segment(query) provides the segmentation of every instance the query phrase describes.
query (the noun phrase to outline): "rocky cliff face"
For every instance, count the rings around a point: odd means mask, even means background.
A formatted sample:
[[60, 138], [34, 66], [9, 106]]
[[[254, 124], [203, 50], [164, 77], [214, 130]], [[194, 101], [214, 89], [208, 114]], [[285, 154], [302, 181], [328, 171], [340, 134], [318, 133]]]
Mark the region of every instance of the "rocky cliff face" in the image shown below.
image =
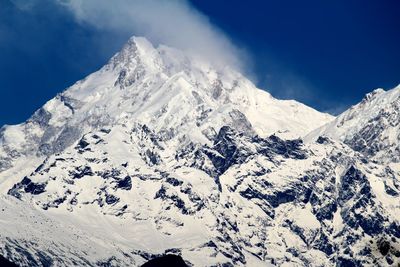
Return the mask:
[[206, 62], [189, 57], [179, 51], [163, 46], [155, 48], [143, 38], [132, 38], [120, 53], [113, 57], [107, 65], [52, 99], [26, 122], [20, 125], [3, 127], [1, 134], [0, 210], [4, 215], [0, 221], [0, 252], [5, 257], [26, 266], [70, 265], [95, 266], [139, 266], [147, 261], [165, 254], [180, 254], [189, 266], [385, 266], [396, 264], [400, 258], [400, 205], [400, 168], [398, 158], [398, 88], [387, 92], [375, 91], [359, 104], [336, 118], [320, 113], [294, 101], [276, 100], [267, 93], [257, 89], [239, 73], [229, 69], [216, 69]]

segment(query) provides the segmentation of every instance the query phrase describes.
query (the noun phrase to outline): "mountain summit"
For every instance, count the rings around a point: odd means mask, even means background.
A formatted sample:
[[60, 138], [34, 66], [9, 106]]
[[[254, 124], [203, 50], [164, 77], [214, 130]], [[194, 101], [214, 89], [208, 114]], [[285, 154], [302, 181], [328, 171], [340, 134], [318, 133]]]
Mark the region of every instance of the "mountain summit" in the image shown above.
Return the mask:
[[227, 67], [222, 70], [218, 69], [207, 63], [186, 55], [180, 51], [164, 46], [155, 48], [144, 38], [132, 37], [122, 50], [117, 54], [101, 69], [85, 78], [58, 95], [43, 106], [25, 123], [19, 125], [2, 127], [1, 133], [0, 170], [7, 170], [19, 156], [36, 154], [39, 158], [62, 151], [73, 143], [84, 133], [104, 127], [135, 121], [144, 124], [158, 131], [169, 132], [172, 139], [176, 135], [191, 135], [203, 142], [208, 138], [204, 132], [211, 134], [224, 125], [229, 125], [253, 132], [247, 134], [258, 134], [264, 136], [275, 133], [297, 138], [333, 119], [330, 115], [320, 113], [295, 101], [276, 100], [266, 92], [258, 89], [248, 80], [239, 73]]
[[368, 95], [362, 102], [336, 118], [319, 112], [295, 101], [277, 100], [266, 92], [258, 89], [240, 73], [228, 67], [222, 69], [176, 49], [161, 45], [156, 48], [144, 38], [133, 37], [104, 67], [59, 94], [34, 113], [28, 121], [14, 126], [4, 126], [0, 133], [0, 210], [4, 219], [0, 220], [0, 255], [23, 266], [139, 266], [149, 260], [168, 254], [180, 255], [189, 266], [339, 266], [390, 265], [397, 261], [400, 254], [400, 215], [399, 196], [400, 192], [398, 150], [398, 88], [386, 92], [379, 90]]

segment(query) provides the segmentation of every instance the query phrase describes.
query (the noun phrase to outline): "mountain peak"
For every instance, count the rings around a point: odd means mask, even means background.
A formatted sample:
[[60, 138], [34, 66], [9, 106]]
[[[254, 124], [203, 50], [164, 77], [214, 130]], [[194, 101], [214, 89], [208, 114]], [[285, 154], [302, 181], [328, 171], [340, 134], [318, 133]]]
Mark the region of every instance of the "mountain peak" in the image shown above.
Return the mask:
[[114, 69], [125, 72], [134, 69], [142, 68], [152, 72], [160, 70], [159, 66], [157, 66], [157, 61], [160, 61], [157, 50], [153, 46], [146, 38], [142, 37], [137, 37], [135, 36], [130, 38], [120, 51], [114, 56], [110, 60], [106, 67], [110, 66]]
[[[228, 67], [222, 69], [182, 51], [161, 45], [156, 48], [144, 38], [134, 37], [101, 69], [75, 84], [49, 101], [24, 123], [0, 129], [0, 237], [0, 253], [23, 265], [141, 266], [145, 261], [167, 254], [179, 254], [192, 266], [262, 266], [266, 265], [291, 266], [382, 266], [393, 263], [394, 257], [400, 255], [400, 247], [396, 239], [400, 237], [399, 208], [400, 186], [398, 182], [400, 157], [398, 148], [400, 113], [399, 89], [386, 92], [379, 90], [370, 94], [367, 99], [334, 119], [298, 102], [279, 100], [259, 89], [241, 74]], [[304, 143], [300, 137], [324, 124], [319, 133], [343, 138], [345, 144], [333, 138], [318, 138], [318, 142]]]
[[370, 101], [377, 96], [381, 94], [383, 94], [387, 91], [383, 90], [385, 89], [380, 88], [376, 89], [371, 92], [366, 94], [363, 99], [362, 102], [365, 102]]
[[145, 51], [150, 51], [154, 50], [154, 48], [152, 44], [148, 39], [144, 37], [132, 36], [132, 37], [128, 39], [128, 40], [123, 47], [119, 53], [131, 53], [136, 54], [136, 52], [140, 51], [143, 53], [142, 54], [147, 52]]
[[241, 74], [228, 67], [221, 70], [211, 64], [177, 49], [162, 45], [156, 48], [144, 37], [132, 37], [119, 53], [115, 55], [105, 67], [81, 80], [48, 102], [25, 123], [14, 126], [7, 126], [0, 135], [4, 136], [19, 136], [19, 138], [3, 138], [2, 150], [4, 160], [0, 169], [6, 169], [12, 166], [12, 162], [21, 156], [33, 153], [40, 157], [60, 152], [76, 142], [79, 137], [88, 132], [117, 125], [132, 125], [139, 123], [158, 131], [171, 133], [170, 137], [182, 142], [189, 136], [199, 142], [209, 142], [210, 133], [216, 132], [225, 125], [251, 132], [263, 136], [275, 133], [286, 138], [296, 138], [301, 136], [331, 120], [332, 116], [321, 113], [295, 101], [276, 100], [266, 92], [259, 89]]
[[366, 95], [360, 102], [341, 114], [332, 122], [312, 132], [306, 139], [315, 139], [322, 134], [344, 142], [349, 145], [355, 150], [363, 153], [369, 157], [386, 162], [396, 162], [400, 161], [399, 147], [398, 144], [400, 137], [400, 85], [390, 90], [377, 89]]

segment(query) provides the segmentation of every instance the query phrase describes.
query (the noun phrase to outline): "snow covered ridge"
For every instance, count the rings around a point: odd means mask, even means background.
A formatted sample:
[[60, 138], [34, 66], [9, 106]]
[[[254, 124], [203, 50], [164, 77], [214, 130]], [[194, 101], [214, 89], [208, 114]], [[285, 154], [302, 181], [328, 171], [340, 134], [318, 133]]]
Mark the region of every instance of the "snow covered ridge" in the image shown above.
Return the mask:
[[375, 90], [361, 102], [336, 118], [316, 111], [295, 101], [278, 100], [258, 89], [242, 75], [228, 68], [221, 70], [172, 48], [161, 46], [155, 49], [146, 39], [135, 37], [101, 69], [61, 93], [36, 112], [28, 121], [20, 125], [3, 127], [0, 134], [0, 255], [23, 266], [139, 266], [152, 259], [167, 254], [180, 255], [189, 266], [385, 266], [396, 265], [400, 259], [400, 178], [398, 122], [399, 87], [387, 92]]
[[344, 142], [354, 149], [377, 161], [386, 162], [400, 162], [400, 85], [393, 89], [388, 91], [381, 89], [377, 89], [366, 95], [362, 101], [340, 115], [333, 121], [312, 132], [306, 139], [316, 138], [321, 135], [325, 135]]
[[301, 136], [333, 119], [330, 115], [320, 113], [296, 101], [284, 101], [275, 99], [266, 92], [258, 89], [248, 80], [240, 74], [230, 69], [218, 70], [209, 64], [189, 57], [177, 50], [164, 46], [154, 48], [146, 39], [133, 37], [120, 52], [114, 56], [106, 66], [77, 83], [47, 103], [26, 122], [15, 126], [6, 126], [1, 129], [0, 144], [0, 170], [5, 170], [11, 167], [19, 157], [35, 155], [41, 157], [60, 152], [75, 142], [82, 134], [106, 126], [123, 123], [133, 119], [157, 130], [174, 131], [182, 135], [200, 135], [192, 138], [205, 139], [203, 132], [215, 127], [214, 131], [229, 123], [239, 123], [242, 118], [246, 119], [256, 133], [264, 136], [275, 133], [294, 138]]

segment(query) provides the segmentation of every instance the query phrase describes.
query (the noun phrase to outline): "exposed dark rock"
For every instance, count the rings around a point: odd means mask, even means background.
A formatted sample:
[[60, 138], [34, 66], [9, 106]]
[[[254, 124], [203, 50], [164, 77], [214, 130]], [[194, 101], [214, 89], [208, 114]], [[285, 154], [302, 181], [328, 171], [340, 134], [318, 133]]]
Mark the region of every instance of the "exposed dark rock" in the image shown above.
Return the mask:
[[[384, 229], [385, 219], [380, 211], [380, 207], [375, 203], [375, 196], [372, 192], [371, 186], [366, 176], [352, 165], [345, 174], [341, 178], [341, 186], [339, 193], [338, 203], [342, 208], [341, 215], [345, 223], [354, 229], [361, 227], [364, 231], [366, 233], [372, 236], [382, 233]], [[351, 202], [351, 206], [347, 204]]]
[[[46, 185], [45, 184], [37, 183], [33, 183], [29, 178], [25, 178], [31, 182], [27, 183], [24, 189], [24, 190], [26, 193], [30, 193], [34, 195], [37, 195], [42, 193], [46, 191], [45, 190]], [[24, 180], [22, 183], [24, 184]]]
[[96, 264], [96, 266], [101, 267], [105, 267], [118, 266], [122, 264], [117, 260], [118, 259], [114, 256], [113, 256], [109, 258], [104, 260], [98, 261]]
[[287, 158], [300, 159], [306, 159], [307, 157], [306, 150], [305, 152], [302, 148], [303, 143], [301, 139], [291, 140], [282, 140], [277, 136], [273, 135], [265, 139], [259, 137], [255, 137], [254, 142], [260, 143], [261, 147], [259, 153], [266, 155], [271, 156], [271, 154], [275, 154], [280, 155]]
[[67, 199], [67, 195], [62, 196], [64, 197], [60, 197], [50, 202], [43, 205], [42, 207], [45, 211], [46, 210], [50, 208], [58, 208], [60, 204], [64, 203]]
[[90, 143], [85, 140], [87, 139], [83, 138], [78, 142], [78, 148], [83, 149], [87, 147]]
[[38, 124], [39, 124], [39, 126], [43, 127], [47, 126], [52, 116], [49, 112], [42, 108], [40, 108], [40, 109], [36, 111], [28, 121], [29, 122], [34, 122]]
[[62, 94], [61, 93], [58, 97], [63, 104], [68, 108], [70, 109], [73, 114], [74, 114], [76, 109], [80, 108], [82, 104], [80, 101], [67, 96]]
[[229, 167], [240, 162], [244, 162], [248, 155], [244, 155], [245, 151], [241, 152], [238, 147], [235, 141], [235, 137], [236, 133], [228, 126], [223, 126], [220, 130], [217, 136], [214, 141], [213, 149], [219, 153], [215, 153], [211, 150], [205, 150], [206, 155], [209, 157], [216, 169], [220, 174], [224, 173]]
[[169, 254], [151, 260], [141, 266], [144, 267], [188, 267], [188, 266], [182, 258], [181, 256]]
[[398, 222], [392, 222], [388, 228], [387, 229], [387, 233], [392, 235], [396, 237], [396, 238], [400, 238], [400, 226]]
[[319, 136], [317, 140], [316, 141], [317, 143], [322, 144], [328, 144], [329, 142], [329, 138], [324, 136]]
[[40, 144], [40, 145], [38, 149], [37, 155], [51, 155], [49, 154], [53, 153], [53, 149], [51, 145], [47, 143], [44, 143]]
[[109, 134], [111, 131], [111, 129], [107, 129], [104, 128], [100, 129], [100, 132], [107, 134]]
[[199, 113], [199, 114], [196, 118], [196, 124], [198, 127], [201, 126], [202, 122], [206, 120], [211, 112], [212, 112], [212, 110], [211, 108], [205, 109], [203, 105], [197, 108], [197, 110]]
[[200, 144], [194, 144], [192, 141], [185, 146], [177, 151], [175, 157], [176, 161], [182, 161], [184, 166], [195, 168], [203, 171], [212, 177], [219, 176], [215, 169], [210, 165], [212, 164], [207, 164], [210, 160], [207, 155], [208, 149], [204, 149]]
[[212, 85], [212, 96], [214, 99], [218, 99], [221, 95], [223, 90], [223, 85], [221, 81], [222, 80], [217, 79], [217, 81], [216, 79]]
[[8, 194], [20, 199], [21, 197], [21, 191], [22, 189], [25, 193], [29, 193], [34, 195], [38, 195], [44, 192], [45, 192], [46, 184], [42, 183], [34, 183], [30, 178], [26, 177], [24, 177], [21, 182], [18, 183], [13, 186], [8, 192]]
[[400, 101], [396, 100], [398, 101], [393, 101], [390, 111], [386, 109], [381, 109], [377, 115], [369, 120], [352, 138], [343, 141], [355, 150], [361, 152], [367, 157], [371, 157], [375, 156], [378, 152], [383, 151], [387, 151], [388, 153], [392, 153], [392, 157], [394, 160], [399, 159], [399, 150], [390, 150], [394, 145], [389, 142], [384, 136], [384, 133], [387, 131], [388, 127], [399, 127], [400, 121], [400, 113], [398, 112], [400, 109]]
[[96, 174], [100, 176], [105, 179], [112, 178], [114, 179], [119, 177], [121, 175], [121, 171], [119, 169], [113, 168], [110, 170], [108, 170], [96, 172]]
[[200, 95], [195, 91], [190, 92], [192, 93], [192, 95], [195, 99], [198, 105], [199, 104], [200, 104], [204, 102], [204, 101]]
[[183, 182], [173, 177], [167, 177], [166, 180], [166, 182], [174, 186], [179, 186], [183, 184]]
[[314, 248], [319, 250], [323, 252], [327, 255], [331, 255], [335, 252], [335, 248], [333, 244], [329, 241], [327, 236], [323, 233], [321, 233], [319, 239], [314, 242]]
[[372, 250], [371, 248], [367, 246], [368, 247], [364, 247], [359, 253], [359, 255], [364, 256], [370, 256], [372, 254]]
[[119, 198], [113, 195], [109, 194], [108, 195], [107, 193], [106, 198], [105, 200], [108, 205], [111, 205], [117, 203], [119, 200]]
[[395, 197], [399, 196], [399, 193], [397, 191], [387, 184], [387, 182], [384, 182], [385, 191], [387, 194], [392, 196]]
[[119, 181], [118, 182], [117, 184], [118, 188], [125, 190], [131, 190], [132, 188], [132, 180], [130, 176], [126, 176], [125, 178]]
[[281, 204], [291, 202], [295, 200], [296, 198], [296, 192], [292, 189], [288, 188], [290, 189], [288, 189], [284, 191], [276, 192], [276, 194], [266, 196], [267, 201], [274, 207], [278, 207]]
[[159, 155], [156, 152], [149, 149], [147, 149], [145, 153], [145, 159], [147, 163], [151, 166], [155, 165], [159, 165], [161, 163], [161, 159]]
[[39, 172], [44, 168], [45, 164], [46, 163], [43, 163], [41, 164], [36, 168], [34, 172], [36, 173]]
[[362, 264], [357, 260], [349, 258], [339, 257], [338, 256], [336, 266], [339, 267], [362, 267]]
[[93, 176], [94, 174], [90, 166], [78, 166], [80, 167], [76, 167], [74, 171], [70, 171], [69, 174], [72, 178], [77, 179], [79, 179], [85, 176]]
[[387, 263], [388, 263], [391, 267], [394, 262], [393, 258], [389, 255], [388, 254], [385, 258]]
[[66, 127], [60, 134], [56, 140], [53, 144], [53, 151], [56, 153], [62, 152], [65, 148], [71, 145], [81, 137], [81, 129], [80, 129], [73, 127]]
[[[218, 133], [214, 140], [214, 144], [212, 148], [207, 148], [203, 149], [204, 153], [208, 156], [218, 173], [218, 174], [222, 174], [233, 165], [243, 163], [251, 156], [257, 154], [261, 154], [273, 159], [274, 155], [280, 155], [286, 158], [303, 159], [307, 158], [307, 154], [302, 148], [303, 144], [301, 140], [283, 140], [274, 135], [267, 138], [261, 138], [257, 136], [251, 138], [240, 133], [228, 126], [223, 126]], [[248, 148], [250, 144], [256, 146], [256, 151], [252, 151]]]
[[[173, 194], [167, 193], [166, 187], [165, 188], [164, 184], [156, 194], [154, 198], [155, 199], [167, 200], [173, 205], [180, 210], [182, 214], [192, 214], [186, 206], [185, 203], [180, 197], [175, 194]], [[167, 207], [167, 210], [171, 208], [169, 207]]]
[[377, 244], [379, 250], [382, 255], [385, 256], [387, 255], [389, 251], [391, 246], [389, 241], [385, 240], [386, 239], [382, 239], [378, 241]]
[[232, 122], [230, 126], [236, 131], [245, 135], [249, 137], [257, 135], [256, 134], [252, 125], [245, 115], [237, 109], [233, 109], [233, 110], [229, 112], [229, 114], [232, 120]]
[[37, 252], [38, 257], [40, 262], [43, 267], [49, 267], [53, 266], [53, 259], [48, 255], [46, 255], [46, 254], [39, 251], [40, 252]]
[[14, 263], [8, 260], [2, 256], [0, 254], [0, 266], [3, 267], [17, 267], [19, 266]]

